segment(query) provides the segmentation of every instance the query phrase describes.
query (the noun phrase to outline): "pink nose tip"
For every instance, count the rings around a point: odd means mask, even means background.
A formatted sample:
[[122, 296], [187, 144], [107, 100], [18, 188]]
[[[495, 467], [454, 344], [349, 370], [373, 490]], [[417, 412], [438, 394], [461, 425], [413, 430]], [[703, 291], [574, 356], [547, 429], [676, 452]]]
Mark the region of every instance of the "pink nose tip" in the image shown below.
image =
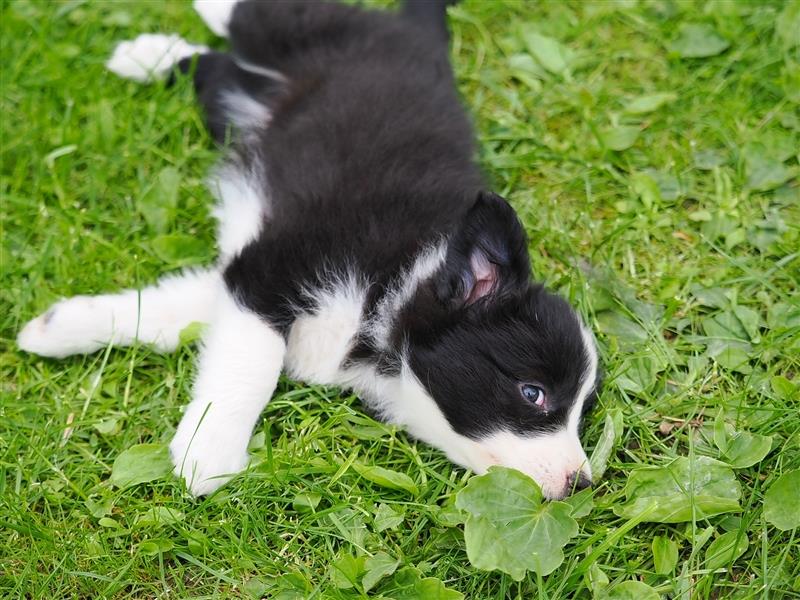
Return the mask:
[[581, 471], [577, 471], [567, 476], [566, 489], [566, 495], [569, 495], [578, 491], [591, 487], [591, 480]]

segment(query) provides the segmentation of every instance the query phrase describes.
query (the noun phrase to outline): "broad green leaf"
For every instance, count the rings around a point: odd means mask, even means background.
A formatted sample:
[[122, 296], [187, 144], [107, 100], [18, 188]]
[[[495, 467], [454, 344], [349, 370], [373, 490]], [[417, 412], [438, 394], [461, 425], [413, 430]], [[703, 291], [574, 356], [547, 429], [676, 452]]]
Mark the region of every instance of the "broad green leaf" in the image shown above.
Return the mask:
[[93, 428], [101, 434], [112, 436], [120, 432], [121, 426], [119, 418], [111, 416], [113, 417], [107, 417], [99, 422], [94, 424]]
[[335, 586], [340, 589], [349, 589], [353, 587], [357, 584], [359, 579], [364, 572], [365, 556], [355, 557], [348, 553], [342, 553], [341, 556], [332, 563], [329, 568], [329, 573], [332, 581]]
[[797, 176], [798, 172], [796, 168], [787, 166], [782, 162], [776, 159], [765, 158], [755, 163], [748, 164], [748, 175], [746, 186], [749, 190], [764, 192], [772, 190], [780, 186], [791, 179]]
[[663, 575], [667, 575], [673, 572], [678, 561], [678, 544], [672, 540], [665, 536], [656, 536], [652, 542], [652, 550], [654, 559], [655, 573]]
[[716, 361], [720, 366], [729, 370], [736, 371], [744, 374], [748, 374], [752, 372], [752, 368], [750, 364], [750, 356], [751, 346], [745, 342], [718, 340], [712, 341], [708, 346], [707, 351], [708, 355]]
[[727, 161], [726, 157], [721, 152], [711, 149], [699, 150], [693, 154], [693, 158], [695, 167], [701, 170], [710, 171], [717, 167], [724, 165]]
[[692, 294], [699, 303], [705, 306], [716, 308], [726, 308], [730, 306], [730, 300], [728, 296], [730, 290], [726, 288], [716, 287], [701, 287], [696, 284], [690, 288]]
[[313, 512], [319, 504], [321, 500], [321, 495], [317, 493], [300, 493], [295, 496], [292, 503], [293, 508], [298, 512], [304, 513]]
[[604, 596], [604, 600], [660, 600], [660, 595], [650, 586], [640, 581], [630, 580], [613, 586]]
[[563, 501], [571, 507], [571, 516], [576, 519], [588, 516], [594, 507], [593, 494], [595, 490], [588, 488], [569, 496]]
[[673, 523], [705, 518], [718, 514], [741, 510], [738, 501], [741, 496], [741, 488], [730, 466], [707, 457], [700, 456], [693, 459], [680, 457], [663, 467], [646, 467], [630, 472], [625, 488], [626, 502], [613, 507], [614, 514], [631, 520], [645, 513], [644, 521]]
[[669, 50], [683, 58], [703, 58], [718, 55], [730, 46], [729, 42], [723, 38], [708, 24], [696, 23], [684, 23], [679, 27], [678, 37], [669, 44]]
[[715, 420], [713, 438], [715, 444], [720, 451], [721, 458], [733, 468], [744, 468], [749, 467], [761, 461], [770, 452], [772, 445], [772, 437], [740, 431], [734, 431], [732, 427], [725, 425], [722, 409]]
[[98, 519], [110, 513], [114, 505], [114, 500], [110, 497], [102, 497], [97, 500], [86, 499], [85, 504], [91, 515]]
[[419, 493], [418, 487], [410, 477], [406, 474], [376, 466], [369, 466], [354, 462], [352, 466], [362, 477], [380, 486], [401, 491], [406, 491], [415, 496]]
[[782, 531], [786, 531], [800, 527], [800, 487], [800, 470], [794, 470], [782, 474], [770, 487], [765, 494], [764, 505], [764, 515], [767, 521]]
[[401, 561], [392, 557], [384, 552], [380, 551], [365, 560], [364, 567], [366, 571], [362, 580], [362, 585], [365, 593], [374, 587], [382, 578], [390, 575], [395, 572]]
[[553, 38], [536, 33], [537, 32], [528, 31], [523, 34], [524, 40], [529, 51], [539, 63], [548, 71], [554, 74], [562, 76], [566, 78], [569, 77], [569, 68], [572, 57], [572, 52], [566, 47]]
[[593, 562], [585, 576], [588, 581], [588, 586], [590, 589], [594, 598], [602, 598], [609, 583], [609, 578], [601, 569], [597, 562]]
[[327, 518], [342, 537], [344, 539], [357, 548], [363, 548], [366, 540], [367, 532], [365, 521], [362, 513], [348, 507], [345, 507], [327, 514]]
[[593, 451], [589, 461], [594, 481], [599, 481], [602, 477], [606, 470], [608, 460], [617, 444], [618, 444], [622, 434], [623, 420], [622, 412], [618, 409], [614, 409], [606, 414], [603, 431], [599, 440]]
[[178, 192], [181, 178], [179, 173], [174, 167], [166, 167], [160, 171], [154, 183], [150, 186], [137, 203], [137, 209], [142, 214], [149, 225], [158, 232], [165, 232], [169, 224], [173, 220], [178, 198]]
[[205, 259], [208, 255], [209, 251], [205, 243], [200, 239], [189, 235], [179, 234], [170, 234], [156, 237], [150, 243], [151, 247], [156, 255], [163, 261], [167, 263], [179, 266], [198, 263]]
[[640, 96], [629, 102], [625, 108], [626, 112], [632, 114], [644, 114], [652, 112], [656, 110], [665, 104], [672, 102], [678, 98], [677, 94], [673, 92], [663, 92]]
[[143, 527], [150, 526], [159, 526], [172, 524], [180, 521], [184, 519], [184, 514], [179, 510], [163, 506], [153, 507], [137, 516], [134, 525]]
[[648, 335], [646, 331], [641, 325], [622, 314], [616, 311], [607, 310], [599, 313], [597, 318], [601, 331], [607, 335], [614, 336], [622, 343], [626, 344], [630, 347], [641, 343], [647, 341]]
[[628, 360], [621, 374], [616, 378], [615, 382], [621, 389], [629, 391], [633, 393], [641, 393], [650, 389], [655, 381], [659, 369], [655, 357], [651, 354], [645, 354], [631, 358]]
[[722, 452], [722, 459], [734, 468], [746, 468], [754, 465], [760, 462], [770, 452], [772, 445], [772, 437], [763, 435], [740, 431], [735, 433], [729, 438], [726, 451]]
[[657, 182], [651, 174], [644, 172], [637, 172], [631, 176], [631, 185], [635, 194], [638, 196], [646, 208], [649, 209], [661, 203], [661, 193]]
[[519, 582], [528, 570], [547, 576], [564, 561], [563, 547], [578, 533], [577, 523], [571, 515], [572, 507], [562, 502], [543, 502], [540, 487], [530, 478], [517, 470], [501, 467], [491, 467], [486, 475], [474, 477], [456, 496], [456, 507], [469, 513], [464, 528], [468, 559], [476, 568], [487, 570], [501, 570]]
[[415, 568], [404, 568], [396, 574], [393, 581], [393, 586], [384, 593], [394, 600], [463, 600], [464, 596], [460, 592], [446, 587], [441, 580], [434, 577], [423, 578]]
[[770, 384], [773, 391], [778, 397], [784, 400], [791, 400], [796, 398], [798, 394], [798, 386], [787, 378], [779, 375], [772, 378]]
[[162, 538], [155, 538], [141, 542], [138, 547], [140, 552], [145, 555], [154, 556], [168, 552], [173, 549], [174, 544], [171, 540]]
[[716, 315], [703, 319], [702, 324], [704, 330], [707, 336], [720, 339], [748, 341], [750, 339], [747, 331], [737, 317], [729, 311], [724, 311]]
[[375, 513], [373, 524], [374, 529], [377, 534], [387, 529], [393, 529], [403, 522], [405, 515], [405, 510], [401, 508], [399, 510], [382, 503], [380, 503]]
[[622, 125], [603, 130], [601, 133], [601, 139], [604, 146], [610, 150], [619, 151], [625, 150], [633, 146], [638, 138], [640, 131], [639, 127]]
[[731, 531], [722, 534], [710, 544], [706, 551], [705, 558], [705, 568], [711, 570], [722, 568], [731, 564], [746, 551], [749, 545], [749, 538], [744, 534], [737, 531]]
[[125, 487], [155, 480], [168, 475], [172, 470], [172, 465], [169, 455], [168, 449], [165, 445], [152, 443], [136, 445], [122, 452], [114, 462], [110, 479], [112, 484], [118, 487]]
[[784, 48], [788, 49], [794, 46], [800, 45], [800, 0], [789, 0], [784, 3], [784, 7], [782, 11], [775, 20], [775, 29], [776, 33], [783, 43]]

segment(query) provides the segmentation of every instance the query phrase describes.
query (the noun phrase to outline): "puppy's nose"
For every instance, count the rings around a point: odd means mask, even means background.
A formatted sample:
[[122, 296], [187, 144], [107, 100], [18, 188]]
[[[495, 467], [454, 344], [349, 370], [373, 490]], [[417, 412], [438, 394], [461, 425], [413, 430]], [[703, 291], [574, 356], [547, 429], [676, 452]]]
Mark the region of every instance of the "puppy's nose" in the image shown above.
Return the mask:
[[587, 488], [591, 487], [591, 480], [581, 471], [575, 471], [567, 477], [566, 495], [569, 495]]

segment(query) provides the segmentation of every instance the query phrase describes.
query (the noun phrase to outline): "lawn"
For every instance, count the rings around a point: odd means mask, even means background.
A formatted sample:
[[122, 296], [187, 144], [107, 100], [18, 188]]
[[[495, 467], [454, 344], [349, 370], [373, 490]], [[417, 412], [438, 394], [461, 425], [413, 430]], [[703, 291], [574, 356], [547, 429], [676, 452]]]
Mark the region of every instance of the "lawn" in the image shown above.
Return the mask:
[[[441, 454], [364, 415], [355, 396], [283, 380], [255, 432], [252, 469], [206, 500], [195, 500], [169, 475], [126, 487], [111, 477], [113, 463], [129, 448], [169, 442], [190, 391], [196, 348], [188, 341], [175, 355], [163, 356], [143, 346], [56, 361], [19, 353], [13, 340], [21, 325], [60, 297], [147, 285], [165, 272], [214, 261], [213, 225], [204, 177], [217, 158], [186, 79], [169, 88], [124, 82], [103, 69], [115, 42], [145, 32], [177, 32], [189, 40], [223, 47], [185, 2], [55, 2], [3, 1], [1, 25], [2, 242], [0, 381], [0, 595], [16, 598], [272, 597], [277, 598], [511, 598], [800, 598], [800, 546], [791, 494], [765, 510], [765, 498], [779, 477], [800, 468], [800, 376], [800, 2], [642, 0], [551, 2], [468, 0], [451, 10], [452, 55], [464, 100], [472, 109], [482, 148], [480, 158], [498, 191], [508, 197], [527, 225], [534, 274], [579, 307], [596, 333], [605, 370], [604, 389], [583, 433], [585, 448], [605, 467], [553, 572], [529, 572], [521, 578], [472, 566], [464, 542], [465, 517], [454, 504], [472, 474], [451, 465]], [[708, 485], [712, 499], [661, 488], [649, 505], [641, 478], [671, 476], [679, 466], [688, 468], [690, 487]], [[370, 467], [407, 475], [413, 485], [393, 490]], [[791, 524], [777, 528], [775, 512]]]

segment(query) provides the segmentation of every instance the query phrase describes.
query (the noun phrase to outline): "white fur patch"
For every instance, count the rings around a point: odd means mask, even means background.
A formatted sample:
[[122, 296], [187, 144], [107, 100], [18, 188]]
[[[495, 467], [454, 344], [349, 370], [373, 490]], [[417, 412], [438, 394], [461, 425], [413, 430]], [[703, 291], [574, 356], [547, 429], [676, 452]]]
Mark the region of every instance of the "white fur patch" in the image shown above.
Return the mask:
[[348, 278], [315, 295], [314, 300], [317, 308], [313, 313], [299, 316], [290, 329], [285, 366], [290, 376], [309, 382], [327, 385], [346, 385], [347, 375], [340, 370], [342, 363], [347, 356], [360, 326], [365, 294], [365, 286], [359, 284], [355, 278]]
[[258, 316], [240, 307], [226, 291], [218, 297], [210, 328], [205, 336], [199, 360], [192, 401], [187, 407], [169, 449], [177, 475], [184, 477], [188, 487], [194, 495], [204, 495], [214, 491], [247, 465], [248, 460], [247, 447], [255, 424], [275, 389], [284, 359], [285, 344], [282, 336]]
[[443, 241], [420, 252], [411, 266], [400, 275], [399, 283], [397, 287], [386, 294], [377, 305], [374, 316], [368, 325], [368, 329], [379, 348], [387, 349], [389, 342], [389, 336], [396, 316], [402, 308], [414, 295], [421, 283], [432, 276], [444, 263], [446, 255], [446, 243]]
[[265, 221], [270, 215], [270, 207], [266, 187], [257, 173], [245, 173], [233, 165], [227, 164], [217, 170], [215, 174], [209, 181], [209, 188], [219, 201], [213, 212], [218, 221], [217, 241], [223, 264], [229, 260], [245, 246], [258, 237]]
[[262, 128], [269, 124], [271, 117], [271, 111], [265, 106], [241, 90], [226, 90], [222, 92], [221, 101], [225, 107], [225, 113], [230, 121], [240, 130], [245, 130], [255, 128]]
[[227, 37], [229, 32], [229, 25], [233, 10], [239, 0], [194, 0], [193, 7], [210, 30], [220, 37]]
[[208, 322], [221, 281], [218, 271], [202, 270], [189, 270], [178, 276], [167, 277], [141, 291], [128, 290], [121, 293], [95, 296], [77, 296], [57, 302], [46, 312], [26, 324], [18, 335], [17, 341], [20, 349], [43, 356], [61, 358], [75, 354], [91, 353], [109, 345], [126, 346], [138, 341], [153, 345], [158, 351], [167, 352], [174, 350], [178, 345], [180, 332], [192, 322]]
[[555, 499], [562, 498], [569, 492], [568, 478], [579, 471], [583, 472], [587, 477], [591, 477], [588, 461], [577, 434], [563, 428], [555, 432], [522, 436], [506, 431], [498, 432], [484, 438], [477, 443], [481, 451], [476, 457], [476, 464], [471, 468], [477, 473], [484, 473], [491, 465], [500, 465], [517, 469], [533, 478], [540, 486], [545, 497]]
[[149, 82], [163, 78], [181, 59], [197, 54], [208, 52], [208, 48], [204, 46], [191, 44], [175, 34], [142, 34], [133, 40], [119, 42], [106, 64], [106, 68], [121, 77], [141, 82]]

